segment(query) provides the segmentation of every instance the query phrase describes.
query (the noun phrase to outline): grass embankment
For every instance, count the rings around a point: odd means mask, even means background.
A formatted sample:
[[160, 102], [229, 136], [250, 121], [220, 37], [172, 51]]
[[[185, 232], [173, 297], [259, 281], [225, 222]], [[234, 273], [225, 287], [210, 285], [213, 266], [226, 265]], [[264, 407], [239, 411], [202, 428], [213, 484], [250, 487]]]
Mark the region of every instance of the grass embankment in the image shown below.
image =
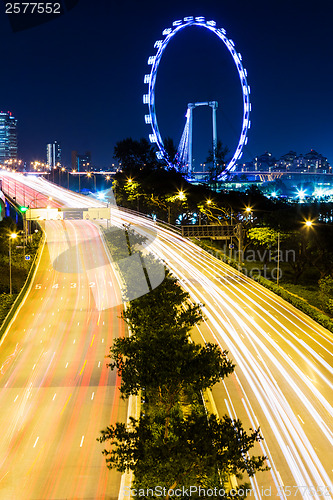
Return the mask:
[[311, 272], [303, 277], [303, 284], [295, 284], [289, 281], [290, 273], [287, 263], [282, 263], [282, 277], [278, 286], [275, 279], [274, 268], [276, 268], [276, 262], [271, 262], [265, 265], [262, 261], [258, 262], [244, 262], [239, 266], [238, 261], [225, 254], [214, 242], [193, 240], [196, 244], [227, 264], [247, 275], [282, 298], [306, 314], [322, 326], [333, 332], [333, 318], [321, 308], [322, 304], [319, 295], [319, 288]]
[[[26, 246], [23, 243], [22, 238], [15, 239], [11, 246], [12, 251], [11, 256], [12, 282], [12, 295], [10, 295], [9, 258], [8, 251], [3, 245], [0, 255], [0, 337], [1, 335], [1, 327], [13, 304], [24, 286], [40, 244], [42, 236], [42, 231], [38, 231], [38, 233], [34, 233]], [[25, 256], [30, 256], [29, 260], [25, 260]], [[22, 248], [15, 248], [17, 247], [24, 247]]]

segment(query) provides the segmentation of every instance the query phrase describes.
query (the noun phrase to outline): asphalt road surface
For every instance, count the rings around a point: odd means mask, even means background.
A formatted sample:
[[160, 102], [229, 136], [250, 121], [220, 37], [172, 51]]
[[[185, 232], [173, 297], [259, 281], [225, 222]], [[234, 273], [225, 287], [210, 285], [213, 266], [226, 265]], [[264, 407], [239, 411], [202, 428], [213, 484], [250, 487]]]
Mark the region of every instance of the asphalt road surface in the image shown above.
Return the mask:
[[[120, 288], [97, 226], [89, 221], [47, 221], [45, 225], [46, 241], [37, 271], [26, 299], [20, 308], [0, 346], [0, 425], [1, 429], [0, 464], [0, 500], [113, 499], [119, 496], [120, 474], [107, 470], [102, 452], [103, 445], [95, 441], [101, 429], [114, 422], [126, 419], [127, 406], [119, 397], [119, 378], [107, 367], [105, 358], [114, 337], [124, 334], [124, 324], [119, 317], [121, 310]], [[20, 191], [17, 185], [17, 200]]]

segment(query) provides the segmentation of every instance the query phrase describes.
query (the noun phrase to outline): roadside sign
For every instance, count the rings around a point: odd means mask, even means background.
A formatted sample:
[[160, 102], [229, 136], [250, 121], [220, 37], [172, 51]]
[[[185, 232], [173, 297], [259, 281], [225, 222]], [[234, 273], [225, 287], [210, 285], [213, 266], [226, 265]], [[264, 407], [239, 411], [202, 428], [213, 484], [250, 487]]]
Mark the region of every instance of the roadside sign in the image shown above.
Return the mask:
[[30, 259], [30, 255], [26, 255], [25, 258], [25, 260], [29, 261]]
[[234, 244], [229, 244], [229, 248], [230, 250], [234, 249]]

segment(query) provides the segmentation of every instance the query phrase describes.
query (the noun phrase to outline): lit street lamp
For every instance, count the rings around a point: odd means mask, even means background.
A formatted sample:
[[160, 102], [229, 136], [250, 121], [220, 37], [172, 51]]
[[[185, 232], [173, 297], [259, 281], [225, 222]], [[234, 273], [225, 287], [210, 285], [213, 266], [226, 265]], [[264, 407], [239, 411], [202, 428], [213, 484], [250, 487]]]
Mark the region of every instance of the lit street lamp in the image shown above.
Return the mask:
[[247, 221], [251, 220], [252, 207], [251, 209], [251, 207], [247, 207], [245, 208], [245, 212], [247, 215], [246, 219]]
[[179, 200], [183, 201], [186, 200], [186, 196], [183, 190], [181, 190], [178, 192], [178, 196]]
[[14, 240], [17, 236], [17, 234], [15, 233], [11, 233], [9, 239], [9, 276], [10, 280], [9, 278], [10, 295], [12, 295], [12, 279], [11, 262], [11, 243], [13, 238]]

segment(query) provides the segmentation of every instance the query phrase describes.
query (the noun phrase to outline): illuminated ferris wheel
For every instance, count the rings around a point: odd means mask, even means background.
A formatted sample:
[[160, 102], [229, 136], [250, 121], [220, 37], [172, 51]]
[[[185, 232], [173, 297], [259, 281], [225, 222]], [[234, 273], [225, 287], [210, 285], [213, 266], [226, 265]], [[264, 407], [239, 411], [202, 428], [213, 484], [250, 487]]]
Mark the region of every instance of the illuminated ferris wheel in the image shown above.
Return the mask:
[[[242, 126], [238, 143], [231, 159], [220, 177], [225, 177], [227, 173], [233, 170], [237, 161], [241, 158], [243, 146], [247, 144], [247, 133], [251, 123], [249, 117], [251, 108], [250, 99], [250, 88], [247, 82], [247, 73], [242, 64], [242, 55], [236, 51], [234, 42], [226, 36], [226, 31], [222, 28], [217, 28], [215, 21], [210, 20], [206, 21], [204, 17], [196, 17], [190, 16], [180, 20], [174, 21], [171, 28], [165, 29], [162, 33], [164, 39], [157, 40], [153, 46], [156, 50], [156, 54], [148, 58], [148, 64], [151, 68], [150, 73], [144, 76], [144, 83], [148, 85], [148, 92], [143, 95], [143, 103], [148, 105], [148, 114], [145, 114], [145, 122], [151, 125], [152, 131], [149, 135], [150, 143], [155, 143], [158, 147], [157, 157], [166, 161], [169, 166], [174, 166], [180, 170], [184, 170], [190, 178], [191, 170], [191, 161], [185, 165], [185, 162], [192, 157], [191, 146], [191, 138], [186, 131], [187, 123], [177, 153], [178, 158], [185, 158], [181, 164], [168, 157], [159, 129], [156, 115], [155, 104], [155, 89], [157, 73], [158, 69], [163, 53], [172, 37], [181, 30], [190, 26], [199, 26], [212, 32], [219, 37], [231, 54], [237, 70], [242, 90], [243, 106]], [[216, 146], [213, 140], [213, 151]]]

